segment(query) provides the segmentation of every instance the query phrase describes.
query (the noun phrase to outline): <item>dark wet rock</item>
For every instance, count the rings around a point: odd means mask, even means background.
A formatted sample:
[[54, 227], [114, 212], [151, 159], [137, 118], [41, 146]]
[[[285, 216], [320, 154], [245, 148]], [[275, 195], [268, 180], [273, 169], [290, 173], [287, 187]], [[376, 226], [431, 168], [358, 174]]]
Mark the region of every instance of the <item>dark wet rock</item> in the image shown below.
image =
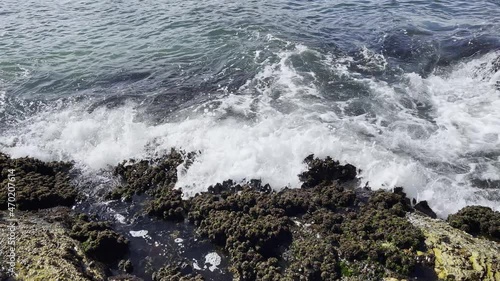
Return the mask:
[[145, 206], [145, 212], [151, 215], [167, 220], [181, 221], [187, 212], [185, 202], [181, 197], [183, 192], [173, 189], [177, 180], [177, 167], [183, 163], [186, 167], [190, 165], [194, 158], [195, 154], [180, 152], [172, 149], [170, 153], [166, 156], [151, 160], [142, 160], [138, 161], [132, 160], [119, 164], [114, 171], [114, 175], [119, 177], [122, 180], [123, 184], [107, 194], [106, 199], [121, 199], [129, 202], [135, 194], [147, 194], [148, 197]]
[[424, 200], [425, 201], [421, 201], [414, 205], [414, 209], [432, 218], [437, 218], [437, 217], [436, 213], [432, 210], [428, 204], [428, 202]]
[[447, 220], [451, 226], [462, 230], [470, 234], [477, 236], [481, 236], [498, 241], [500, 241], [500, 212], [494, 211], [490, 207], [476, 206], [469, 206], [462, 209], [455, 214], [449, 216]]
[[[34, 210], [59, 206], [70, 206], [74, 204], [77, 197], [77, 193], [75, 188], [70, 181], [69, 172], [72, 167], [72, 163], [62, 162], [45, 162], [32, 158], [28, 157], [13, 159], [4, 154], [0, 153], [0, 178], [1, 186], [5, 187], [0, 190], [0, 209], [7, 209], [8, 191], [7, 187], [9, 182], [15, 185], [16, 210]], [[12, 169], [12, 174], [8, 171]]]
[[162, 268], [153, 274], [153, 281], [202, 281], [205, 279], [201, 275], [193, 273], [193, 269], [186, 263], [182, 263], [181, 265], [175, 266], [168, 265]]
[[[193, 198], [191, 202], [191, 210], [189, 214], [189, 220], [197, 225], [200, 234], [207, 237], [214, 243], [224, 248], [231, 258], [233, 274], [241, 280], [255, 280], [259, 276], [269, 274], [267, 271], [272, 269], [273, 263], [277, 269], [277, 259], [280, 246], [287, 244], [291, 237], [290, 228], [292, 224], [291, 220], [285, 216], [282, 209], [274, 208], [266, 202], [270, 194], [258, 192], [249, 187], [245, 187], [241, 192], [228, 195], [224, 198], [208, 193]], [[265, 268], [267, 272], [259, 272], [256, 268]]]
[[89, 217], [85, 215], [80, 215], [75, 217], [71, 223], [71, 227], [70, 236], [78, 241], [82, 242], [82, 247], [85, 253], [91, 257], [97, 260], [107, 264], [115, 262], [125, 255], [128, 251], [128, 247], [129, 241], [124, 237], [111, 229], [110, 225], [106, 222], [91, 221]]
[[123, 162], [116, 167], [113, 174], [120, 177], [124, 184], [109, 196], [116, 197], [120, 194], [130, 195], [139, 194], [158, 188], [173, 188], [177, 180], [177, 166], [184, 162], [183, 154], [173, 149], [168, 155], [156, 159], [136, 161], [132, 159], [127, 162]]
[[355, 179], [356, 175], [357, 175], [355, 166], [349, 164], [341, 165], [338, 161], [334, 161], [331, 157], [327, 157], [324, 159], [314, 158], [313, 153], [303, 160], [308, 165], [309, 169], [298, 176], [303, 183], [301, 188], [306, 188], [313, 187], [321, 183], [331, 183], [334, 181], [338, 180], [339, 182], [343, 182]]

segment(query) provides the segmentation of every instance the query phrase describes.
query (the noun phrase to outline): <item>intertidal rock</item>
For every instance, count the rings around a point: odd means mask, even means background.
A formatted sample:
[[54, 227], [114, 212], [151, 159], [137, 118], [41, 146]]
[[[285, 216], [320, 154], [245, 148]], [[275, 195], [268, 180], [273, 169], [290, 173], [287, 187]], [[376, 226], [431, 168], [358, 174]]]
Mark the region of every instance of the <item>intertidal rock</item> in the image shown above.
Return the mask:
[[182, 191], [180, 190], [165, 187], [155, 191], [155, 197], [147, 203], [146, 212], [150, 215], [152, 215], [166, 220], [181, 221], [184, 219], [184, 215], [186, 214], [187, 202], [182, 199]]
[[154, 273], [152, 277], [153, 281], [202, 281], [204, 280], [201, 275], [193, 274], [192, 269], [189, 265], [185, 264], [180, 265], [176, 266], [167, 265], [162, 268]]
[[408, 219], [414, 226], [421, 230], [425, 237], [425, 241], [430, 253], [435, 256], [435, 271], [441, 280], [487, 280], [496, 281], [500, 280], [500, 244], [486, 239], [474, 237], [462, 231], [451, 226], [444, 221], [422, 216], [415, 214], [411, 214]]
[[177, 166], [183, 162], [183, 155], [179, 152], [173, 149], [169, 154], [157, 159], [134, 161], [136, 160], [125, 161], [117, 166], [114, 171], [114, 175], [120, 177], [125, 183], [116, 191], [109, 195], [115, 197], [122, 194], [128, 196], [127, 198], [134, 194], [139, 194], [158, 188], [173, 188], [177, 180]]
[[304, 162], [308, 165], [309, 169], [299, 175], [300, 180], [303, 182], [302, 187], [305, 188], [309, 187], [313, 187], [321, 183], [331, 183], [334, 181], [346, 182], [355, 179], [357, 174], [355, 166], [349, 164], [343, 165], [329, 157], [327, 157], [324, 159], [314, 158], [314, 154], [312, 154], [305, 158]]
[[[336, 280], [340, 278], [351, 278], [379, 280], [385, 277], [395, 277], [402, 278], [411, 276], [417, 264], [421, 264], [417, 250], [425, 250], [423, 246], [424, 236], [419, 230], [409, 223], [405, 216], [409, 212], [413, 211], [410, 202], [400, 188], [394, 193], [383, 191], [372, 192], [368, 198], [364, 192], [357, 193], [344, 187], [340, 182], [346, 178], [339, 178], [339, 175], [348, 175], [352, 180], [355, 174], [347, 172], [343, 173], [337, 162], [328, 158], [324, 160], [316, 159], [309, 162], [315, 171], [302, 177], [308, 181], [307, 188], [297, 189], [286, 189], [280, 192], [268, 191], [263, 192], [252, 186], [236, 186], [225, 183], [190, 199], [188, 219], [197, 226], [199, 233], [226, 250], [230, 257], [233, 276], [235, 280]], [[320, 179], [313, 179], [317, 175]]]
[[429, 206], [427, 201], [421, 201], [414, 205], [414, 209], [432, 218], [437, 218], [437, 216], [435, 212]]
[[[47, 222], [43, 216], [35, 213], [21, 213], [16, 213], [17, 225], [15, 232], [16, 240], [17, 265], [16, 266], [17, 280], [31, 280], [35, 281], [56, 280], [72, 280], [76, 281], [99, 280], [106, 280], [106, 269], [101, 263], [93, 261], [85, 252], [81, 244], [70, 237], [63, 223], [55, 221]], [[0, 233], [8, 233], [8, 222], [0, 221]], [[7, 243], [0, 243], [3, 253], [7, 253]], [[3, 266], [6, 267], [5, 260]]]
[[[305, 161], [310, 169], [299, 176], [304, 183], [302, 188], [275, 191], [258, 180], [252, 180], [246, 184], [237, 184], [230, 180], [209, 187], [207, 191], [187, 200], [182, 200], [182, 191], [173, 188], [177, 180], [178, 166], [193, 158], [173, 150], [169, 155], [150, 161], [134, 161], [118, 165], [114, 174], [123, 180], [123, 184], [108, 195], [108, 199], [147, 200], [140, 203], [146, 213], [163, 219], [195, 224], [197, 233], [220, 247], [229, 258], [229, 269], [234, 280], [246, 281], [255, 280], [408, 280], [434, 280], [438, 278], [450, 280], [500, 280], [498, 265], [499, 248], [496, 242], [473, 237], [455, 228], [459, 228], [478, 236], [498, 240], [498, 213], [484, 207], [468, 207], [449, 218], [450, 226], [446, 222], [419, 215], [435, 216], [425, 201], [413, 206], [401, 187], [392, 192], [350, 188], [356, 177], [356, 167], [342, 164], [330, 158], [320, 159], [309, 156]], [[32, 239], [53, 239], [54, 235], [63, 235], [61, 239], [75, 249], [60, 253], [48, 246], [39, 252], [53, 254], [54, 261], [36, 251], [26, 256], [26, 260], [43, 266], [36, 269], [22, 271], [27, 280], [47, 280], [66, 269], [69, 279], [82, 280], [105, 280], [105, 265], [115, 265], [128, 252], [128, 240], [111, 229], [108, 223], [98, 221], [86, 215], [79, 215], [67, 208], [41, 209], [34, 216], [42, 216], [45, 224], [53, 225], [61, 233], [41, 232]], [[204, 280], [190, 265], [171, 258], [166, 265], [150, 276], [154, 281], [175, 280]], [[28, 158], [27, 163], [46, 168], [34, 169], [18, 165], [18, 170], [35, 172], [54, 181], [68, 175], [61, 163], [44, 163]], [[134, 273], [131, 264], [123, 259], [117, 266], [124, 272]], [[108, 280], [140, 280], [132, 275], [116, 275]], [[69, 261], [60, 263], [62, 267], [58, 267], [59, 255]], [[14, 161], [1, 154], [0, 161]], [[423, 270], [427, 274], [423, 279], [420, 274]], [[47, 263], [50, 273], [44, 270]], [[134, 194], [146, 194], [142, 198]], [[37, 243], [29, 247], [38, 248]], [[23, 239], [29, 241], [27, 234]]]
[[132, 160], [119, 164], [114, 171], [114, 175], [119, 177], [124, 183], [112, 191], [107, 196], [108, 199], [123, 199], [127, 201], [132, 200], [133, 195], [146, 193], [149, 197], [145, 210], [148, 214], [168, 220], [181, 221], [186, 213], [186, 203], [182, 198], [182, 191], [173, 189], [177, 180], [177, 167], [185, 162], [187, 166], [196, 154], [192, 153], [183, 153], [172, 149], [170, 153], [166, 156], [151, 160], [144, 160], [138, 161]]
[[495, 240], [500, 242], [500, 212], [494, 211], [490, 207], [476, 206], [469, 206], [464, 208], [457, 213], [449, 216], [448, 221], [451, 226], [458, 228], [470, 234], [477, 236], [483, 236], [486, 238]]
[[71, 226], [70, 237], [82, 242], [82, 247], [85, 253], [96, 260], [109, 264], [117, 261], [127, 253], [129, 241], [124, 237], [111, 229], [108, 223], [104, 222], [91, 221], [89, 217], [85, 215], [79, 215], [70, 221]]
[[[59, 206], [70, 206], [74, 204], [77, 196], [76, 190], [70, 181], [68, 173], [72, 167], [72, 163], [60, 162], [45, 162], [28, 157], [13, 159], [4, 154], [0, 153], [0, 180], [1, 186], [6, 188], [0, 189], [0, 210], [7, 210], [8, 191], [7, 187], [9, 182], [15, 186], [15, 199], [16, 209], [21, 210], [34, 210]], [[12, 169], [12, 173], [8, 172]]]

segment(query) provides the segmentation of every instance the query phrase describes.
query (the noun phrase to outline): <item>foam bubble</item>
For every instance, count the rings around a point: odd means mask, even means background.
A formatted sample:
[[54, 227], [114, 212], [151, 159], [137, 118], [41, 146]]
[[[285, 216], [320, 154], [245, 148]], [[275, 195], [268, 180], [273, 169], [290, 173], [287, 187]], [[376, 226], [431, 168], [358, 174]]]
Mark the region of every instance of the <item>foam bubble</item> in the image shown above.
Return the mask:
[[130, 235], [133, 237], [140, 237], [144, 238], [147, 237], [148, 232], [147, 230], [131, 231], [133, 230], [129, 231]]
[[210, 252], [212, 253], [208, 253], [205, 257], [205, 264], [209, 264], [210, 265], [208, 268], [209, 270], [213, 272], [214, 270], [218, 269], [218, 267], [221, 263], [221, 257], [215, 252]]

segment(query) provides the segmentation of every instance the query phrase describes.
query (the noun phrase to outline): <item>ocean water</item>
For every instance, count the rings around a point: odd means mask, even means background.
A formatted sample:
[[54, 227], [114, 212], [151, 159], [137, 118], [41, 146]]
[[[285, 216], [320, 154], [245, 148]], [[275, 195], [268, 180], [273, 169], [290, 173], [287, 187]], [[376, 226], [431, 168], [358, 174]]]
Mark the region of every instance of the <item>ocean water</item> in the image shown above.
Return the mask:
[[500, 210], [500, 2], [496, 0], [468, 1], [258, 1], [228, 1], [68, 0], [26, 1], [3, 0], [0, 4], [0, 151], [16, 156], [31, 156], [46, 160], [73, 160], [86, 177], [94, 177], [125, 159], [150, 157], [174, 147], [199, 152], [195, 162], [187, 171], [180, 168], [178, 185], [188, 197], [226, 179], [241, 181], [257, 178], [277, 189], [301, 186], [297, 175], [306, 168], [301, 161], [311, 153], [321, 157], [329, 155], [343, 163], [352, 163], [360, 169], [360, 185], [368, 184], [374, 189], [404, 186], [408, 196], [427, 201], [442, 218], [467, 205], [479, 204]]

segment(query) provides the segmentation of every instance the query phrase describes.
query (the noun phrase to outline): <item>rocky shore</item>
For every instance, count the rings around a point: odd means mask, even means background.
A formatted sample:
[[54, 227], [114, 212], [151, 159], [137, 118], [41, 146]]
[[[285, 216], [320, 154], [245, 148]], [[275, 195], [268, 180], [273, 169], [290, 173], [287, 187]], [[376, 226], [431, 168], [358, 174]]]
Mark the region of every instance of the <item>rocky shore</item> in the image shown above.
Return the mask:
[[[319, 159], [311, 155], [304, 160], [309, 169], [300, 175], [302, 187], [277, 191], [255, 179], [243, 184], [237, 184], [230, 180], [209, 187], [208, 191], [188, 199], [182, 199], [182, 191], [174, 189], [179, 164], [187, 168], [197, 155], [172, 150], [169, 154], [155, 159], [126, 161], [114, 167], [113, 176], [115, 180], [96, 202], [109, 202], [126, 207], [131, 206], [130, 217], [135, 221], [154, 219], [156, 225], [163, 224], [167, 228], [187, 230], [194, 243], [206, 243], [215, 248], [222, 259], [227, 260], [227, 266], [219, 271], [227, 280], [500, 280], [500, 213], [485, 207], [469, 206], [450, 216], [447, 222], [436, 218], [426, 202], [417, 202], [407, 197], [402, 187], [390, 191], [373, 191], [368, 187], [360, 189], [356, 181], [357, 169], [350, 164], [342, 165], [330, 158]], [[30, 158], [13, 159], [0, 153], [0, 210], [0, 232], [2, 236], [1, 253], [8, 253], [9, 247], [5, 239], [12, 221], [7, 203], [7, 188], [9, 169], [16, 171], [16, 208], [15, 213], [17, 261], [15, 265], [16, 277], [9, 277], [7, 255], [2, 255], [0, 280], [218, 280], [206, 269], [181, 255], [166, 254], [160, 265], [153, 265], [146, 270], [140, 270], [147, 251], [133, 251], [128, 233], [91, 207], [81, 208], [89, 199], [74, 184], [76, 175], [71, 163], [57, 162], [44, 162]]]

